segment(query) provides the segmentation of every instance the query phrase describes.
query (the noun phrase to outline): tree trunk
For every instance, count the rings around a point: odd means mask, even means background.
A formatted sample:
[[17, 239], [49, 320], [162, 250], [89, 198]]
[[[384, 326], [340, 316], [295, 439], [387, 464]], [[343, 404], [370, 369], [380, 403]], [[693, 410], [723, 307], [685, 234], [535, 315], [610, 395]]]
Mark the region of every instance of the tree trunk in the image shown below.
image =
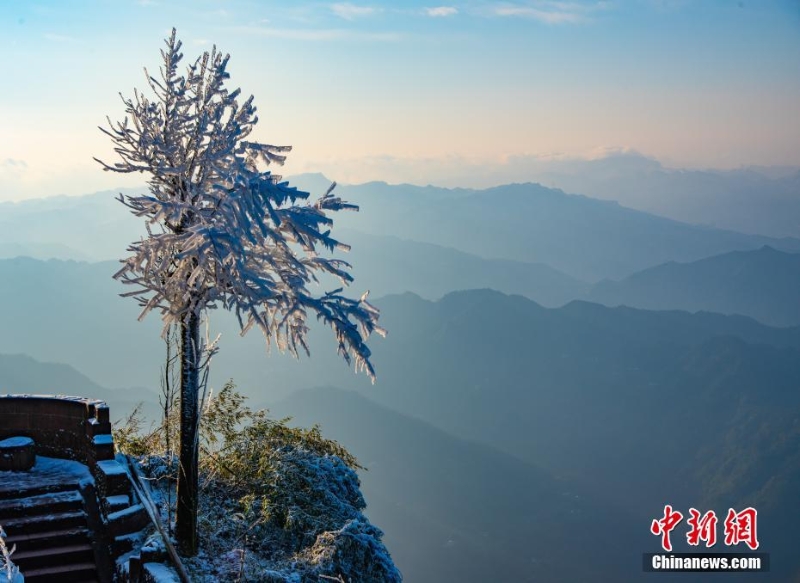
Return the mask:
[[176, 537], [179, 549], [186, 556], [197, 555], [198, 547], [197, 517], [198, 507], [198, 435], [199, 347], [199, 317], [194, 314], [186, 316], [180, 327], [180, 350], [181, 360], [180, 383], [180, 462], [177, 491]]

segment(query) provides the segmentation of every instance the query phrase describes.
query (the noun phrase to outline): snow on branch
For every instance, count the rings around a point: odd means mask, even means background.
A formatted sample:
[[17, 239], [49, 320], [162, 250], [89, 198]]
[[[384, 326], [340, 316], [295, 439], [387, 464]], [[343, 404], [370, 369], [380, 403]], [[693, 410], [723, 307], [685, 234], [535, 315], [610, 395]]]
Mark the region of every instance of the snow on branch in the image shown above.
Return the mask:
[[158, 78], [144, 72], [153, 96], [149, 97], [135, 89], [133, 98], [122, 98], [126, 113], [124, 120], [100, 129], [111, 138], [120, 161], [110, 164], [96, 159], [105, 170], [124, 173], [137, 172], [148, 174], [149, 195], [120, 195], [120, 201], [147, 223], [148, 236], [131, 244], [116, 278], [134, 288], [126, 295], [135, 297], [142, 308], [141, 317], [154, 310], [161, 313], [165, 331], [192, 315], [220, 306], [235, 312], [244, 335], [254, 325], [262, 330], [268, 344], [273, 341], [294, 354], [306, 351], [307, 318], [310, 312], [333, 329], [339, 354], [375, 379], [366, 340], [371, 333], [386, 334], [378, 325], [379, 311], [363, 296], [356, 301], [340, 294], [341, 289], [315, 296], [307, 289], [320, 272], [335, 276], [344, 286], [352, 282], [348, 262], [320, 257], [317, 249], [348, 250], [348, 246], [332, 237], [330, 212], [359, 209], [332, 194], [335, 184], [317, 201], [264, 168], [272, 164], [282, 164], [291, 148], [247, 141], [257, 119], [252, 96], [240, 103], [240, 90], [229, 91], [225, 86], [229, 56], [213, 50], [202, 55], [180, 75], [181, 46], [174, 29], [161, 53], [163, 61]]
[[17, 550], [15, 545], [9, 549], [5, 542], [6, 534], [0, 525], [0, 576], [4, 578], [8, 583], [23, 583], [24, 579], [20, 572], [18, 567], [11, 561], [11, 555]]

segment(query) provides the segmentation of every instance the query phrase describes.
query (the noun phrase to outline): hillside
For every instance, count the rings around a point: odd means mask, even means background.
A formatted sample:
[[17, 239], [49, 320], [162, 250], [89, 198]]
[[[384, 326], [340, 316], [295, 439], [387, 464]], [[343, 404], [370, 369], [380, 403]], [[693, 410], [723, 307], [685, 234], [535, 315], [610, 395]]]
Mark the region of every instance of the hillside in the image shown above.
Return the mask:
[[129, 413], [140, 402], [144, 402], [142, 413], [154, 419], [158, 416], [157, 395], [145, 389], [112, 390], [101, 386], [69, 365], [47, 362], [41, 362], [23, 354], [0, 354], [0, 393], [14, 393], [45, 394], [79, 396], [106, 401], [111, 408], [112, 420], [120, 419]]
[[339, 236], [353, 248], [345, 257], [352, 265], [357, 285], [369, 287], [373, 297], [409, 291], [428, 299], [436, 299], [454, 290], [484, 288], [490, 287], [506, 293], [524, 295], [546, 306], [555, 307], [586, 294], [590, 286], [546, 265], [499, 259], [487, 259], [439, 245], [406, 240], [393, 236], [369, 235], [344, 229]]
[[704, 310], [728, 314], [743, 314], [773, 326], [795, 326], [800, 324], [800, 254], [783, 252], [767, 246], [758, 250], [733, 252], [689, 263], [668, 263], [639, 272], [619, 281], [604, 281], [594, 285], [586, 299], [608, 305], [624, 305], [656, 310], [671, 309], [694, 311]]
[[[800, 514], [793, 492], [800, 488], [800, 474], [794, 452], [800, 450], [794, 419], [800, 414], [800, 328], [771, 328], [746, 317], [672, 311], [656, 312], [575, 302], [550, 310], [524, 298], [484, 289], [449, 294], [435, 303], [409, 293], [376, 299], [390, 337], [373, 342], [378, 381], [374, 386], [342, 364], [330, 342], [329, 330], [312, 330], [312, 358], [297, 361], [275, 354], [267, 358], [261, 337], [237, 338], [230, 320], [214, 319], [224, 333], [221, 352], [212, 368], [212, 387], [232, 377], [251, 398], [274, 402], [298, 389], [327, 385], [356, 390], [399, 415], [416, 418], [425, 428], [412, 424], [407, 433], [426, 437], [411, 443], [388, 433], [416, 457], [438, 438], [426, 431], [446, 432], [457, 442], [475, 443], [477, 448], [432, 455], [420, 470], [429, 471], [435, 460], [476, 458], [496, 470], [475, 468], [504, 482], [520, 481], [535, 491], [536, 476], [555, 476], [559, 482], [591, 485], [584, 492], [646, 524], [666, 501], [680, 506], [705, 504], [723, 512], [727, 503], [763, 506], [764, 543], [778, 565], [795, 568], [787, 528]], [[94, 271], [107, 274], [110, 264], [70, 264], [16, 260], [17, 274], [0, 291], [19, 297], [14, 310], [0, 310], [0, 352], [9, 352], [7, 345], [36, 348], [38, 360], [68, 362], [94, 378], [96, 371], [129, 386], [156, 384], [164, 352], [157, 319], [137, 323], [135, 305], [90, 284]], [[310, 412], [302, 421], [332, 423], [340, 416], [341, 437], [369, 464], [383, 447], [402, 460], [379, 436], [395, 422], [352, 402], [344, 408], [379, 418], [377, 435], [345, 433], [349, 426], [358, 432], [359, 423], [320, 397], [320, 409], [300, 403], [292, 413]], [[425, 525], [427, 514], [415, 517], [376, 492], [372, 506], [390, 508], [384, 517], [414, 541], [417, 527], [429, 528], [434, 541], [457, 528], [466, 509], [456, 507], [439, 530]], [[427, 487], [443, 505], [453, 488], [436, 483]], [[397, 472], [413, 466], [410, 459], [398, 465]], [[41, 316], [41, 306], [50, 306], [46, 322]], [[360, 450], [373, 440], [376, 451]], [[479, 520], [466, 530], [485, 528]], [[405, 543], [407, 557], [415, 556]]]
[[[369, 517], [386, 530], [386, 541], [406, 580], [424, 583], [455, 581], [480, 583], [488, 581], [565, 581], [590, 580], [595, 573], [621, 581], [636, 579], [639, 565], [625, 564], [626, 549], [613, 541], [621, 538], [644, 545], [650, 541], [622, 507], [608, 507], [587, 488], [561, 480], [556, 480], [539, 469], [492, 448], [456, 439], [430, 425], [386, 409], [353, 392], [330, 388], [303, 390], [269, 408], [274, 415], [293, 415], [292, 423], [305, 427], [321, 422], [325, 434], [343, 443], [369, 470], [362, 473], [362, 489], [370, 502]], [[582, 548], [582, 561], [573, 561], [570, 554]], [[607, 536], [612, 523], [615, 537]]]
[[770, 548], [779, 578], [800, 567], [788, 543], [791, 520], [800, 519], [800, 506], [791, 492], [800, 488], [800, 476], [794, 451], [800, 444], [795, 421], [800, 412], [800, 351], [794, 339], [784, 344], [786, 330], [762, 328], [751, 320], [707, 315], [605, 308], [576, 302], [558, 310], [546, 310], [521, 297], [510, 297], [487, 291], [452, 294], [433, 304], [411, 296], [385, 298], [381, 304], [393, 334], [375, 357], [381, 380], [373, 387], [358, 382], [360, 391], [392, 409], [420, 418], [461, 438], [491, 445], [563, 477], [592, 484], [595, 493], [627, 507], [643, 521], [666, 502], [685, 507], [701, 503], [724, 514], [729, 504], [762, 506], [766, 548]]

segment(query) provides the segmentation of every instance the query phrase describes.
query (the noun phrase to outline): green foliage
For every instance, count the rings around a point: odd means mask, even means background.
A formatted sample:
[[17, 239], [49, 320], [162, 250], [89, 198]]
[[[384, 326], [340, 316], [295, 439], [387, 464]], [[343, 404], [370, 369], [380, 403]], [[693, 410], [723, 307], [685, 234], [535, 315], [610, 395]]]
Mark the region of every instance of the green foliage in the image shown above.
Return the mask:
[[134, 409], [125, 420], [117, 421], [112, 427], [113, 440], [117, 451], [137, 457], [151, 455], [158, 451], [163, 451], [160, 449], [161, 445], [157, 432], [152, 431], [148, 433], [143, 433], [142, 430], [144, 423], [141, 413], [142, 404], [140, 403]]
[[[199, 526], [204, 533], [203, 542], [209, 555], [224, 555], [234, 548], [244, 548], [288, 562], [296, 569], [318, 574], [354, 573], [374, 556], [375, 568], [387, 575], [387, 580], [397, 580], [391, 560], [380, 540], [382, 533], [368, 522], [362, 513], [366, 505], [361, 492], [357, 470], [364, 469], [340, 443], [323, 437], [319, 425], [307, 429], [288, 426], [291, 418], [271, 419], [266, 411], [250, 409], [231, 381], [203, 404], [200, 425], [200, 466], [202, 479]], [[113, 430], [118, 450], [142, 458], [145, 471], [153, 478], [176, 478], [175, 458], [166, 451], [167, 435], [175, 445], [180, 410], [173, 404], [160, 424], [147, 432], [142, 431], [144, 424], [138, 408]], [[345, 570], [350, 553], [354, 562]], [[355, 545], [358, 551], [347, 551]], [[343, 567], [328, 565], [331, 561]]]
[[324, 438], [318, 425], [309, 429], [289, 427], [290, 418], [271, 420], [265, 411], [252, 411], [244, 403], [246, 399], [229, 383], [205, 407], [201, 424], [202, 457], [201, 466], [205, 475], [221, 483], [238, 499], [237, 512], [242, 522], [251, 525], [248, 531], [253, 541], [294, 550], [313, 543], [317, 534], [336, 528], [356, 516], [365, 507], [356, 470], [363, 469], [349, 452], [337, 442]]
[[[214, 473], [228, 474], [228, 479], [238, 483], [246, 483], [258, 478], [261, 472], [252, 470], [249, 464], [254, 463], [263, 468], [264, 462], [263, 451], [287, 447], [303, 448], [319, 456], [338, 456], [348, 467], [358, 470], [365, 470], [346, 449], [335, 441], [324, 438], [318, 425], [308, 428], [295, 428], [288, 425], [292, 418], [276, 420], [268, 417], [268, 411], [260, 410], [254, 411], [245, 405], [246, 397], [237, 391], [233, 381], [229, 380], [218, 394], [210, 396], [204, 404], [200, 421], [201, 466]], [[168, 409], [168, 414], [157, 427], [151, 427], [150, 432], [143, 432], [145, 422], [141, 414], [141, 404], [137, 406], [125, 420], [118, 421], [112, 428], [117, 451], [139, 457], [167, 453], [167, 435], [173, 447], [179, 443], [179, 403], [176, 395]]]

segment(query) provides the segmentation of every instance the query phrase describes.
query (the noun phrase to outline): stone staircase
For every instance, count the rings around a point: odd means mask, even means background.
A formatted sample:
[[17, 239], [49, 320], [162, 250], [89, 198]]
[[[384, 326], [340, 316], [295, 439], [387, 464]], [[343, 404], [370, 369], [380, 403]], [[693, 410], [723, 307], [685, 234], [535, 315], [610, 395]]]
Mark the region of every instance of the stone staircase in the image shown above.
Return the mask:
[[83, 497], [77, 484], [50, 485], [16, 490], [0, 490], [0, 524], [7, 533], [6, 542], [9, 547], [17, 545], [12, 559], [19, 567], [27, 583], [60, 583], [99, 582], [99, 578]]

